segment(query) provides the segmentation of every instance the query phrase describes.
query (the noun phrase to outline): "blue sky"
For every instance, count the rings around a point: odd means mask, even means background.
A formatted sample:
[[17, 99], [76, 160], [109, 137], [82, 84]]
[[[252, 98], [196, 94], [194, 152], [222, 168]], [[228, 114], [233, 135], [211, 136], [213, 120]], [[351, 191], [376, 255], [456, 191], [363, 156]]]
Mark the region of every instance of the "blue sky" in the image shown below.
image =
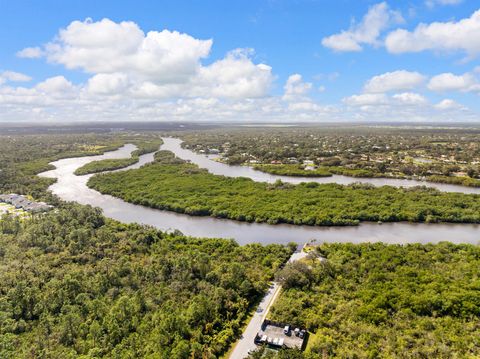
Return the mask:
[[[152, 101], [166, 103], [177, 119], [183, 119], [178, 110], [188, 112], [195, 104], [194, 99], [208, 99], [216, 111], [223, 105], [222, 113], [204, 111], [200, 117], [196, 110], [190, 115], [206, 120], [210, 117], [215, 119], [270, 120], [297, 120], [366, 120], [370, 116], [377, 120], [399, 117], [391, 114], [398, 109], [398, 104], [391, 106], [392, 99], [414, 99], [421, 108], [412, 108], [401, 116], [408, 120], [421, 120], [431, 116], [439, 121], [456, 119], [475, 120], [478, 110], [477, 71], [480, 34], [474, 21], [465, 25], [460, 21], [470, 18], [480, 7], [477, 1], [460, 0], [378, 1], [311, 1], [307, 0], [233, 1], [14, 1], [0, 1], [0, 120], [22, 120], [42, 118], [57, 120], [65, 109], [77, 107], [81, 90], [85, 99], [89, 79], [98, 74], [125, 74], [130, 89], [141, 87], [140, 81], [163, 86], [166, 80], [156, 73], [153, 80], [123, 66], [112, 69], [58, 58], [60, 54], [53, 55], [42, 46], [51, 43], [68, 46], [65, 42], [55, 40], [61, 29], [65, 29], [74, 21], [84, 22], [89, 17], [92, 24], [105, 18], [116, 24], [126, 21], [132, 22], [146, 34], [150, 31], [177, 31], [198, 40], [213, 40], [207, 54], [198, 55], [197, 62], [206, 68], [226, 58], [229, 52], [236, 49], [254, 49], [242, 53], [252, 65], [265, 64], [271, 68], [268, 79], [253, 79], [249, 85], [258, 88], [238, 90], [241, 95], [235, 97], [235, 89], [231, 83], [202, 83], [202, 89], [185, 96], [180, 89], [170, 92], [156, 88]], [[387, 48], [385, 40], [391, 33], [403, 29], [412, 34], [421, 22], [428, 26], [435, 22], [466, 27], [464, 40], [448, 39], [449, 29], [445, 30], [445, 39], [432, 39], [426, 35], [414, 40], [402, 50]], [[335, 47], [342, 38], [333, 38], [333, 48], [324, 40], [344, 31], [350, 40], [366, 15], [378, 10], [380, 17], [389, 17], [380, 28], [378, 36], [357, 42], [358, 49], [345, 51]], [[364, 96], [366, 82], [372, 77], [404, 70], [424, 77], [411, 85], [403, 85], [387, 91], [374, 90], [375, 95]], [[36, 96], [48, 96], [51, 91], [35, 89], [36, 85], [50, 78], [57, 78], [57, 88], [61, 90], [60, 75], [78, 92], [55, 106], [53, 99], [48, 105], [32, 99]], [[265, 106], [264, 112], [275, 107], [273, 114], [225, 111], [238, 105], [240, 109], [245, 101], [257, 101], [254, 107]], [[32, 90], [28, 95], [32, 105], [21, 104], [22, 111], [12, 108], [20, 89]], [[143, 100], [129, 104], [133, 119], [143, 119], [137, 109], [148, 107], [148, 100], [139, 95]], [[293, 81], [295, 99], [285, 95], [286, 82], [293, 73], [302, 77]], [[5, 75], [2, 85], [1, 72], [26, 74], [32, 81], [15, 81], [14, 77]], [[31, 47], [41, 49], [42, 56], [19, 56], [19, 51]], [[452, 106], [437, 106], [450, 110], [449, 114], [434, 112], [433, 107], [447, 99]], [[293, 112], [279, 112], [281, 106], [309, 110], [308, 114]], [[429, 85], [432, 78], [442, 74], [451, 74], [462, 78], [444, 76], [437, 86]], [[113, 116], [112, 109], [103, 108], [96, 115]], [[165, 119], [153, 112], [144, 114], [145, 119]], [[366, 22], [363, 30], [368, 32], [376, 25]], [[231, 71], [243, 76], [235, 61]], [[198, 82], [198, 80], [172, 79], [176, 87], [180, 81]], [[378, 106], [383, 108], [372, 115], [370, 106]], [[457, 85], [445, 85], [445, 81], [464, 81]], [[417, 41], [425, 45], [420, 49], [412, 50]], [[220, 76], [212, 69], [207, 77], [214, 78]], [[255, 77], [245, 63], [246, 76]], [[454, 109], [459, 110], [463, 117], [451, 113]], [[109, 93], [109, 101], [119, 93]], [[397, 81], [388, 76], [384, 81]], [[2, 88], [4, 92], [3, 106], [1, 100]], [[96, 102], [91, 95], [87, 101]], [[289, 100], [288, 106], [280, 101]], [[442, 46], [450, 41], [454, 45]], [[220, 92], [226, 87], [225, 96]], [[218, 90], [210, 92], [212, 86]]]

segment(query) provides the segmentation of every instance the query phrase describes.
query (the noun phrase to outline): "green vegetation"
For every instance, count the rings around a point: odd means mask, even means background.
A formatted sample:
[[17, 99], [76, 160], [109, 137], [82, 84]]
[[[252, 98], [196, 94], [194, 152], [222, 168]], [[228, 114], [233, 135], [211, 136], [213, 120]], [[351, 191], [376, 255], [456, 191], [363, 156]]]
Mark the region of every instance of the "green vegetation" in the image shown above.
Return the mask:
[[263, 164], [253, 166], [254, 169], [265, 172], [277, 175], [281, 175], [303, 177], [331, 177], [333, 174], [354, 177], [368, 177], [380, 177], [379, 175], [368, 169], [353, 169], [336, 166], [321, 166], [311, 170], [306, 170], [301, 165], [287, 164]]
[[137, 146], [137, 150], [135, 150], [132, 154], [133, 157], [137, 156], [137, 157], [141, 155], [158, 151], [163, 142], [161, 139], [157, 138], [156, 139], [142, 140], [133, 140], [130, 142]]
[[347, 168], [336, 166], [328, 166], [330, 167], [325, 167], [333, 174], [342, 175], [346, 176], [362, 178], [375, 177], [382, 177], [382, 175], [371, 170], [372, 169], [352, 168]]
[[109, 159], [94, 161], [86, 164], [79, 168], [75, 170], [74, 175], [84, 175], [93, 173], [97, 173], [106, 171], [110, 171], [127, 167], [138, 162], [139, 158], [137, 157], [130, 157], [132, 158], [113, 159]]
[[279, 245], [250, 245], [241, 247], [231, 240], [187, 238], [179, 234], [166, 234], [148, 227], [121, 224], [104, 218], [99, 210], [84, 206], [69, 204], [41, 217], [23, 221], [13, 217], [4, 217], [0, 222], [0, 357], [5, 359], [16, 358], [94, 358], [105, 357], [130, 358], [152, 357], [159, 358], [212, 358], [222, 354], [237, 337], [248, 312], [266, 289], [276, 270], [290, 255], [290, 249]]
[[107, 151], [112, 151], [127, 143], [137, 144], [138, 150], [137, 155], [156, 151], [162, 142], [157, 133], [143, 133], [133, 135], [129, 133], [109, 133], [65, 134], [53, 134], [46, 135], [42, 134], [32, 135], [0, 135], [0, 193], [8, 193], [12, 192], [29, 195], [36, 199], [56, 200], [45, 190], [53, 183], [53, 179], [35, 176], [39, 173], [54, 168], [48, 163], [64, 158], [100, 155]]
[[[207, 153], [212, 149], [220, 151], [222, 161], [231, 164], [246, 164], [255, 163], [256, 169], [279, 175], [306, 176], [327, 176], [335, 174], [357, 177], [420, 178], [435, 182], [451, 183], [468, 186], [480, 186], [480, 132], [476, 129], [438, 129], [362, 127], [295, 126], [290, 128], [280, 128], [220, 129], [197, 132], [177, 133], [185, 141], [183, 146], [190, 149]], [[304, 160], [318, 168], [312, 171], [304, 171]]]
[[305, 325], [313, 335], [310, 336], [306, 353], [295, 358], [321, 358], [325, 353], [330, 358], [475, 358], [480, 356], [480, 327], [477, 322], [480, 315], [480, 247], [471, 245], [455, 245], [448, 243], [423, 245], [417, 244], [401, 246], [376, 243], [372, 244], [323, 244], [317, 248], [317, 253], [327, 258], [324, 262], [312, 259], [303, 264], [287, 265], [279, 276], [290, 280], [284, 281], [284, 290], [269, 313], [273, 319]]
[[332, 172], [331, 172], [325, 167], [319, 167], [312, 170], [306, 170], [299, 165], [287, 164], [258, 164], [253, 166], [254, 169], [260, 171], [276, 175], [280, 175], [300, 177], [328, 177], [332, 176]]
[[158, 149], [158, 135], [144, 134], [132, 136], [128, 134], [57, 135], [7, 136], [0, 139], [0, 192], [18, 192], [46, 200], [56, 205], [55, 211], [26, 218], [8, 215], [0, 216], [0, 358], [94, 358], [107, 357], [212, 358], [222, 355], [236, 339], [244, 322], [278, 268], [291, 255], [291, 248], [275, 245], [266, 246], [252, 245], [241, 247], [231, 240], [186, 238], [180, 233], [166, 234], [149, 227], [123, 224], [104, 218], [98, 209], [63, 202], [45, 191], [52, 180], [36, 177], [36, 173], [53, 168], [47, 163], [60, 158], [100, 154], [136, 140], [144, 142], [151, 139], [152, 145], [145, 153]]
[[21, 218], [28, 216], [28, 212], [27, 212], [20, 208], [17, 209], [15, 206], [6, 203], [0, 202], [0, 217], [5, 214], [11, 214], [17, 216]]
[[469, 177], [459, 177], [445, 176], [436, 175], [428, 177], [428, 180], [434, 182], [459, 185], [474, 187], [480, 187], [480, 180]]
[[317, 225], [354, 225], [361, 221], [463, 222], [480, 223], [480, 196], [455, 193], [443, 193], [433, 189], [421, 188], [406, 189], [390, 187], [377, 187], [356, 184], [347, 186], [332, 184], [302, 183], [296, 186], [279, 182], [274, 184], [258, 183], [246, 178], [232, 178], [213, 175], [195, 165], [183, 162], [167, 151], [159, 151], [156, 156], [157, 162], [136, 170], [98, 175], [91, 178], [87, 185], [97, 190], [123, 199], [129, 202], [191, 215], [203, 215], [247, 221]]
[[127, 167], [134, 164], [138, 162], [141, 155], [157, 151], [162, 143], [162, 140], [153, 140], [148, 142], [142, 141], [131, 141], [137, 146], [137, 150], [133, 151], [130, 158], [114, 159], [108, 159], [90, 162], [79, 168], [75, 170], [74, 174], [79, 175], [84, 175], [93, 173], [97, 173], [107, 171], [115, 170]]
[[62, 158], [98, 155], [110, 150], [118, 149], [124, 143], [120, 137], [109, 134], [63, 134], [61, 135], [44, 135], [0, 136], [0, 193], [8, 193], [12, 192], [31, 195], [35, 198], [44, 198], [49, 197], [45, 190], [54, 180], [36, 176], [36, 174], [54, 168], [48, 163]]
[[[49, 162], [66, 157], [93, 155], [136, 141], [152, 142], [149, 152], [154, 152], [158, 134], [81, 134], [0, 136], [0, 192], [17, 192], [55, 203], [56, 209], [48, 213], [21, 218], [8, 215], [0, 217], [0, 358], [213, 358], [223, 355], [240, 334], [242, 326], [276, 272], [285, 289], [271, 312], [275, 318], [305, 325], [312, 332], [306, 352], [281, 351], [276, 358], [291, 358], [354, 357], [471, 358], [479, 356], [480, 283], [478, 274], [480, 247], [446, 244], [405, 246], [333, 244], [320, 246], [311, 256], [321, 255], [327, 258], [327, 263], [312, 259], [278, 270], [291, 254], [291, 247], [251, 245], [240, 247], [232, 240], [188, 238], [177, 232], [167, 234], [146, 226], [121, 224], [103, 217], [98, 209], [63, 202], [45, 190], [52, 180], [35, 176], [39, 172], [50, 169]], [[280, 182], [269, 185], [248, 180], [214, 176], [176, 158], [169, 151], [155, 153], [156, 162], [141, 169], [93, 177], [91, 184], [133, 202], [198, 215], [210, 215], [242, 220], [315, 224], [355, 224], [360, 220], [391, 220], [479, 222], [480, 204], [478, 196], [439, 192], [420, 188], [408, 190], [382, 187], [303, 184], [295, 187]], [[273, 354], [258, 352], [251, 358], [270, 358]], [[327, 167], [339, 166], [332, 161]]]

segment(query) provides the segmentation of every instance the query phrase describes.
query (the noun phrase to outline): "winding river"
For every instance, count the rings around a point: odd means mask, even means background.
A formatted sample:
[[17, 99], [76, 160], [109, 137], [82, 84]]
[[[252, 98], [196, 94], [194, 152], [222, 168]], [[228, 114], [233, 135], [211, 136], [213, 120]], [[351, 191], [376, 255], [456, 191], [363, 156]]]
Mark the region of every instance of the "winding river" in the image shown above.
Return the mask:
[[247, 166], [233, 165], [229, 165], [216, 161], [217, 155], [202, 155], [181, 147], [182, 140], [175, 138], [163, 138], [164, 144], [161, 149], [168, 150], [176, 154], [177, 157], [188, 160], [202, 168], [206, 168], [210, 173], [232, 177], [246, 177], [258, 182], [265, 182], [272, 183], [278, 180], [294, 184], [298, 184], [302, 182], [335, 183], [345, 185], [356, 183], [362, 183], [371, 184], [375, 186], [382, 186], [387, 185], [397, 187], [404, 187], [425, 186], [435, 188], [444, 192], [458, 192], [470, 194], [480, 194], [480, 187], [471, 187], [456, 185], [437, 183], [417, 180], [386, 178], [361, 178], [338, 175], [333, 175], [329, 177], [305, 177], [274, 175], [259, 171]]
[[[215, 237], [234, 238], [239, 244], [256, 243], [278, 243], [285, 244], [289, 242], [303, 243], [313, 238], [320, 242], [350, 242], [355, 243], [380, 241], [388, 243], [435, 243], [441, 241], [450, 241], [454, 243], [480, 243], [480, 226], [473, 224], [434, 224], [386, 223], [382, 225], [374, 223], [365, 223], [352, 227], [326, 227], [298, 226], [282, 224], [274, 225], [240, 222], [224, 219], [217, 219], [209, 217], [196, 217], [159, 210], [132, 204], [111, 196], [102, 194], [87, 187], [86, 184], [91, 175], [77, 176], [73, 174], [74, 170], [87, 163], [97, 160], [129, 157], [135, 146], [129, 144], [103, 155], [64, 159], [52, 162], [56, 169], [39, 174], [44, 177], [56, 178], [57, 182], [51, 186], [50, 190], [64, 200], [100, 207], [107, 216], [126, 223], [135, 222], [154, 226], [162, 230], [172, 230], [177, 229], [187, 235], [199, 237]], [[451, 191], [469, 193], [480, 193], [480, 189], [407, 180], [385, 179], [354, 179], [343, 176], [337, 176], [325, 178], [305, 178], [270, 175], [244, 166], [231, 166], [214, 161], [214, 158], [194, 153], [181, 147], [181, 139], [165, 138], [161, 149], [172, 151], [179, 157], [193, 162], [213, 173], [235, 177], [240, 176], [251, 178], [256, 181], [275, 182], [278, 178], [285, 182], [298, 183], [304, 181], [313, 181], [321, 183], [335, 182], [345, 184], [356, 182], [371, 183], [375, 185], [412, 186], [421, 184], [437, 188], [443, 191]], [[153, 153], [140, 156], [139, 162], [122, 170], [137, 168], [153, 160]]]

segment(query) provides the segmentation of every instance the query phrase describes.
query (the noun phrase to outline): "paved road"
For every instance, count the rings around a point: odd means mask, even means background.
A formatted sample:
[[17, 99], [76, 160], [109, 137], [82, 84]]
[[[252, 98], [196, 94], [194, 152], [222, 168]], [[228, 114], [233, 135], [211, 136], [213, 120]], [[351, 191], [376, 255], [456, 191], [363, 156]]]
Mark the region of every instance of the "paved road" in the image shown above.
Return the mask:
[[[280, 292], [281, 286], [277, 283], [275, 281], [271, 287], [265, 295], [249, 323], [235, 347], [230, 356], [230, 359], [243, 359], [247, 357], [250, 350], [255, 350], [257, 347], [254, 342], [255, 337], [261, 327], [263, 321], [268, 313], [269, 308], [272, 306]], [[298, 251], [293, 254], [289, 260], [289, 262], [298, 260], [305, 257], [307, 254], [301, 251]]]
[[273, 302], [273, 299], [278, 295], [280, 288], [279, 284], [274, 282], [260, 303], [257, 309], [236, 345], [230, 356], [230, 359], [243, 359], [248, 356], [249, 350], [255, 350], [257, 347], [254, 342], [255, 337], [260, 328], [268, 309]]

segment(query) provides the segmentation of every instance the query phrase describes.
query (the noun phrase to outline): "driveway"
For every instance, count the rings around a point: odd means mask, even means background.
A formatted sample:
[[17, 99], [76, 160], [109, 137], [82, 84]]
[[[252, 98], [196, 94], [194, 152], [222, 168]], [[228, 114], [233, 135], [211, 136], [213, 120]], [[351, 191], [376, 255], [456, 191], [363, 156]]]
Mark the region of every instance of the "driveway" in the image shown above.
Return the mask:
[[[238, 341], [231, 354], [229, 359], [243, 359], [248, 357], [249, 351], [257, 349], [257, 347], [254, 341], [256, 335], [260, 329], [262, 324], [268, 313], [269, 308], [272, 306], [280, 292], [281, 286], [277, 283], [275, 281], [265, 295], [242, 335]], [[307, 253], [297, 250], [288, 261], [291, 262], [296, 261], [306, 257]]]
[[261, 326], [270, 306], [278, 294], [281, 287], [277, 283], [273, 283], [263, 298], [258, 307], [231, 354], [229, 359], [245, 359], [248, 355], [249, 351], [257, 349], [257, 347], [254, 342], [255, 337]]

